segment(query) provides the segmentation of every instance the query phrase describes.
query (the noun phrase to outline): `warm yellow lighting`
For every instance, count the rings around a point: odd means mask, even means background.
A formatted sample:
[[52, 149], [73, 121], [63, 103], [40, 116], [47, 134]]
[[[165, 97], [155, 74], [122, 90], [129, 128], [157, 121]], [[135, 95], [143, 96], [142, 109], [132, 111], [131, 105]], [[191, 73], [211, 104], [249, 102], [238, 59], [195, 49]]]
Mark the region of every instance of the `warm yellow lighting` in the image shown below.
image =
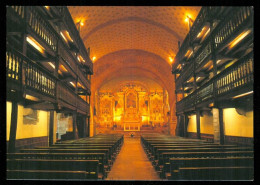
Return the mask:
[[217, 60], [216, 64], [217, 63], [218, 65], [221, 61], [222, 60]]
[[177, 69], [181, 69], [182, 67], [182, 65], [180, 63], [177, 67]]
[[169, 57], [170, 62], [173, 62], [173, 58], [171, 57]]
[[79, 62], [85, 62], [85, 61], [81, 55], [78, 55], [77, 58]]
[[65, 31], [67, 37], [72, 43], [73, 41], [73, 40], [70, 35], [68, 31]]
[[225, 66], [225, 68], [227, 68], [234, 64], [236, 61], [237, 60], [234, 60], [232, 61]]
[[54, 69], [55, 69], [55, 65], [51, 62], [48, 62], [49, 65]]
[[233, 97], [233, 99], [245, 96], [253, 93], [253, 91], [249, 91], [251, 92], [247, 92]]
[[251, 31], [252, 30], [246, 30], [248, 31], [244, 31], [239, 35], [232, 41], [231, 41], [229, 45], [229, 49], [233, 48], [236, 44], [237, 44], [248, 35]]
[[212, 63], [212, 60], [209, 60], [203, 67], [203, 69], [207, 69], [207, 67], [209, 71], [213, 66]]
[[62, 73], [59, 69], [58, 72], [61, 76], [62, 74]]
[[67, 42], [67, 40], [61, 31], [60, 34], [65, 41]]
[[146, 122], [148, 119], [148, 117], [146, 116], [142, 116], [142, 122]]
[[38, 101], [39, 99], [33, 96], [26, 94], [26, 98], [25, 96], [26, 99], [34, 101]]
[[185, 57], [189, 58], [193, 53], [194, 52], [190, 49], [186, 52]]
[[50, 8], [50, 6], [44, 6], [48, 11]]
[[191, 51], [188, 57], [189, 58], [193, 53], [193, 51]]
[[83, 85], [82, 84], [78, 82], [77, 85], [82, 88], [85, 89]]
[[83, 26], [84, 26], [84, 23], [80, 21], [80, 25]]
[[79, 96], [85, 101], [87, 101], [86, 96], [82, 95]]
[[205, 28], [204, 26], [197, 36], [197, 38], [199, 38], [203, 32]]
[[193, 82], [194, 81], [194, 77], [191, 77], [188, 81], [187, 79], [187, 83]]
[[94, 57], [96, 56], [92, 57], [92, 60], [95, 61], [96, 57]]
[[208, 107], [213, 107], [214, 105], [214, 103], [212, 103], [208, 105], [210, 106]]
[[114, 116], [114, 121], [120, 121], [121, 120], [121, 116]]
[[185, 87], [184, 90], [186, 90], [190, 87]]
[[189, 20], [192, 20], [190, 16], [188, 15], [187, 14], [185, 21], [185, 22], [189, 22]]
[[72, 82], [69, 83], [74, 87], [76, 87], [74, 83]]
[[67, 72], [68, 70], [64, 67], [65, 66], [61, 64], [60, 67], [62, 71]]
[[210, 28], [208, 28], [208, 29], [204, 35], [202, 39], [203, 40], [204, 40], [206, 36], [207, 36], [210, 31]]
[[39, 51], [39, 52], [44, 53], [44, 49], [45, 50], [36, 40], [29, 36], [30, 37], [26, 37], [27, 42], [30, 44]]
[[197, 81], [202, 77], [197, 77], [196, 80]]

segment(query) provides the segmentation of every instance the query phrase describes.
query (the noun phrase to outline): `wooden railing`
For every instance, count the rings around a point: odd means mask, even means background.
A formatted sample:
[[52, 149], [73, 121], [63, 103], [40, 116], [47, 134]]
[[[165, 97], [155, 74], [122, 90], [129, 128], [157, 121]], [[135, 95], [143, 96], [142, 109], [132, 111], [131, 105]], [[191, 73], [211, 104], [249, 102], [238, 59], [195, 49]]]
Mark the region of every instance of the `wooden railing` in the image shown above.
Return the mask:
[[195, 91], [180, 101], [176, 103], [176, 108], [177, 112], [181, 112], [190, 108], [195, 107], [199, 104], [207, 101], [211, 99], [213, 100], [214, 92], [216, 92], [216, 98], [221, 97], [228, 94], [233, 92], [237, 89], [242, 89], [246, 87], [253, 87], [253, 54], [251, 53], [246, 56], [242, 58], [234, 64], [226, 69], [221, 73], [212, 78], [212, 79]]
[[[217, 52], [218, 48], [220, 48], [227, 45], [228, 42], [230, 42], [230, 39], [233, 34], [237, 34], [241, 27], [245, 26], [251, 20], [250, 17], [252, 18], [252, 7], [233, 7], [231, 12], [218, 24], [214, 30], [210, 33], [213, 40], [209, 37], [204, 41], [202, 46], [194, 55], [194, 60], [189, 61], [191, 66], [195, 61], [195, 71], [203, 65], [206, 58], [211, 55], [213, 51]], [[203, 19], [205, 22], [205, 15], [209, 13], [213, 20], [215, 14], [220, 14], [215, 12], [221, 8], [219, 7], [207, 7], [208, 9], [207, 11], [203, 8], [198, 16], [200, 19], [197, 23], [197, 18], [192, 27], [191, 30], [195, 30], [196, 25], [201, 24], [202, 26]], [[191, 72], [189, 67], [182, 69], [181, 73], [176, 81], [176, 88], [179, 88], [183, 82], [185, 82], [189, 76], [186, 74]], [[186, 36], [185, 42], [178, 52], [177, 56], [184, 54], [189, 46], [188, 42], [187, 42], [189, 35]], [[173, 72], [178, 64], [180, 58], [176, 57], [176, 64], [173, 65]], [[190, 34], [196, 31], [192, 31], [188, 34]]]
[[65, 25], [69, 28], [69, 31], [74, 38], [74, 40], [79, 47], [80, 51], [80, 53], [85, 60], [86, 61], [85, 65], [86, 65], [91, 69], [93, 69], [93, 64], [89, 56], [89, 54], [86, 49], [84, 44], [76, 27], [72, 18], [67, 8], [65, 7], [59, 7], [61, 6], [55, 8], [59, 11], [59, 16], [63, 18], [63, 21]]
[[21, 81], [21, 66], [23, 62], [23, 60], [22, 58], [17, 56], [14, 52], [14, 51], [9, 48], [6, 51], [6, 77], [7, 79], [11, 79], [17, 81]]
[[25, 11], [25, 7], [23, 6], [11, 6], [11, 7], [15, 12], [15, 14], [16, 12], [19, 17], [20, 15], [20, 18], [24, 19]]
[[[77, 65], [80, 65], [76, 57], [62, 41], [62, 38], [59, 43], [60, 36], [53, 28], [45, 18], [43, 14], [39, 12], [37, 8], [28, 6], [11, 6], [10, 10], [11, 9], [23, 20], [23, 24], [28, 24], [29, 30], [37, 35], [41, 41], [49, 46], [51, 50], [56, 52], [59, 47], [59, 51], [57, 51], [74, 73], [78, 71], [79, 78], [84, 82], [86, 87], [90, 89], [90, 83], [87, 81], [85, 73], [81, 70], [77, 70]], [[73, 38], [76, 38], [75, 41], [79, 45], [85, 59], [86, 63], [84, 64], [91, 68], [94, 66], [90, 60], [84, 45], [77, 30], [73, 21], [66, 7], [50, 7], [56, 11], [54, 12], [59, 12], [59, 16], [64, 17], [64, 23], [68, 25], [72, 34]]]
[[218, 77], [216, 81], [217, 85], [217, 95], [221, 95], [228, 92], [232, 91], [237, 88], [241, 88], [248, 85], [252, 85], [253, 83], [253, 58], [252, 53], [241, 60], [241, 62], [239, 62], [233, 65], [231, 69], [230, 67], [221, 73]]
[[202, 7], [200, 12], [199, 13], [190, 30], [183, 42], [179, 51], [176, 56], [176, 64], [173, 66], [177, 67], [176, 66], [183, 58], [189, 47], [191, 47], [191, 41], [195, 39], [193, 38], [196, 38], [198, 33], [201, 31], [203, 25], [212, 18], [213, 19], [215, 19], [214, 14], [215, 16], [216, 12], [220, 11], [221, 7]]
[[56, 79], [46, 71], [38, 65], [34, 63], [33, 63], [28, 60], [29, 61], [25, 61], [25, 62], [23, 65], [25, 69], [25, 84], [27, 87], [25, 88], [28, 88], [33, 89], [42, 93], [50, 95], [54, 97], [55, 95], [55, 83]]
[[75, 107], [76, 107], [76, 102], [77, 96], [68, 86], [63, 83], [59, 82], [57, 85], [57, 98]]
[[233, 34], [238, 30], [239, 30], [241, 26], [245, 23], [252, 14], [253, 12], [252, 7], [240, 7], [236, 8], [233, 8], [233, 12], [231, 12], [232, 15], [227, 17], [227, 19], [220, 25], [218, 30], [214, 37], [215, 39], [215, 46], [217, 49], [220, 45], [225, 44], [225, 41]]
[[90, 89], [90, 83], [87, 79], [86, 75], [82, 70], [79, 65], [78, 71], [78, 75], [81, 80], [82, 81], [84, 86], [88, 89]]
[[74, 55], [69, 51], [68, 50], [64, 43], [63, 42], [59, 42], [59, 53], [60, 55], [66, 63], [71, 69], [72, 71], [76, 72], [77, 70], [77, 65], [78, 65], [76, 60], [76, 56], [72, 56]]
[[185, 81], [184, 80], [184, 79], [188, 79], [192, 74], [192, 71], [194, 71], [194, 63], [191, 59], [190, 61], [191, 62], [187, 64], [183, 69], [183, 71], [176, 80], [175, 85], [176, 83], [176, 89], [179, 89], [181, 86], [181, 82]]
[[26, 7], [26, 9], [28, 12], [29, 17], [29, 21], [28, 23], [31, 29], [54, 51], [56, 51], [57, 47], [57, 41], [58, 39], [53, 28], [51, 26], [43, 17], [43, 16], [38, 13], [39, 12], [34, 9], [36, 8], [30, 7]]
[[88, 114], [90, 110], [89, 109], [89, 104], [82, 99], [83, 98], [78, 97], [77, 100], [78, 104], [76, 105], [78, 105], [78, 109], [82, 111], [85, 111], [86, 112], [87, 110]]
[[32, 89], [47, 95], [51, 96], [55, 96], [55, 83], [56, 79], [46, 70], [20, 53], [13, 49], [9, 47], [7, 47], [6, 52], [6, 63], [7, 75], [7, 79], [17, 80], [19, 83], [23, 83], [23, 85], [27, 88]]
[[[35, 92], [41, 93], [41, 95], [46, 95], [53, 98], [57, 97], [58, 101], [62, 101], [67, 103], [76, 108], [77, 107], [83, 112], [89, 111], [89, 104], [83, 100], [72, 90], [64, 83], [60, 81], [52, 74], [35, 62], [32, 61], [19, 52], [12, 48], [8, 44], [6, 51], [6, 76], [7, 80], [11, 80], [16, 82], [23, 86], [25, 90], [29, 89]], [[57, 94], [55, 93], [57, 87]]]
[[196, 62], [195, 68], [197, 69], [203, 62], [211, 53], [212, 51], [211, 42], [209, 41], [204, 47], [199, 50], [201, 51], [198, 51], [196, 56], [195, 59], [195, 64]]

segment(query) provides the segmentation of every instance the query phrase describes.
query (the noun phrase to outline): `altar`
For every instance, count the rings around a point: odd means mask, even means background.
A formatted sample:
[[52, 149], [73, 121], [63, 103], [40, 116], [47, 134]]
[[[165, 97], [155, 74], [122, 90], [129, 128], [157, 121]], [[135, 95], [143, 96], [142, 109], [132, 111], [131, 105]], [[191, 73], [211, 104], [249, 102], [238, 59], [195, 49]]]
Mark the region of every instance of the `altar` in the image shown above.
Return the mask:
[[141, 117], [138, 113], [137, 109], [132, 107], [131, 107], [127, 109], [126, 109], [123, 119], [124, 127], [124, 131], [140, 131]]

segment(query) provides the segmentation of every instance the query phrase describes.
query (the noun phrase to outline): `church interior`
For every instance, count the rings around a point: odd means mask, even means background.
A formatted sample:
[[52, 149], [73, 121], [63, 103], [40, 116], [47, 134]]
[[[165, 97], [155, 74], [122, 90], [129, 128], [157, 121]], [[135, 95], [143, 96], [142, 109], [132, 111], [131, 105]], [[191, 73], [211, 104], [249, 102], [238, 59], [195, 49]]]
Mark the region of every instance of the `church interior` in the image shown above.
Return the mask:
[[230, 6], [6, 6], [6, 180], [63, 180], [110, 181], [117, 180], [150, 181], [243, 180], [250, 181], [254, 180], [254, 111], [253, 107], [254, 91], [254, 41], [254, 14], [253, 7], [247, 6], [234, 7]]

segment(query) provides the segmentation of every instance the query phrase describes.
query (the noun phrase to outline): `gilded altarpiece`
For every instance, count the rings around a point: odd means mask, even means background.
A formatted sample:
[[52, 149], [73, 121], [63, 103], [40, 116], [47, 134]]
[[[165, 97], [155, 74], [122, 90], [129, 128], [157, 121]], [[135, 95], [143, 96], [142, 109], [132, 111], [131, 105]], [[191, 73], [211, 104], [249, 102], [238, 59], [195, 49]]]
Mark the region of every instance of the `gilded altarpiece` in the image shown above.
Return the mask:
[[132, 83], [127, 83], [122, 85], [117, 89], [113, 92], [107, 92], [101, 91], [98, 93], [97, 110], [99, 110], [97, 113], [97, 118], [98, 126], [127, 131], [138, 131], [144, 129], [152, 128], [158, 126], [163, 126], [167, 117], [166, 113], [164, 109], [165, 105], [165, 100], [163, 90], [161, 90], [150, 92], [148, 88], [145, 87], [140, 84]]

